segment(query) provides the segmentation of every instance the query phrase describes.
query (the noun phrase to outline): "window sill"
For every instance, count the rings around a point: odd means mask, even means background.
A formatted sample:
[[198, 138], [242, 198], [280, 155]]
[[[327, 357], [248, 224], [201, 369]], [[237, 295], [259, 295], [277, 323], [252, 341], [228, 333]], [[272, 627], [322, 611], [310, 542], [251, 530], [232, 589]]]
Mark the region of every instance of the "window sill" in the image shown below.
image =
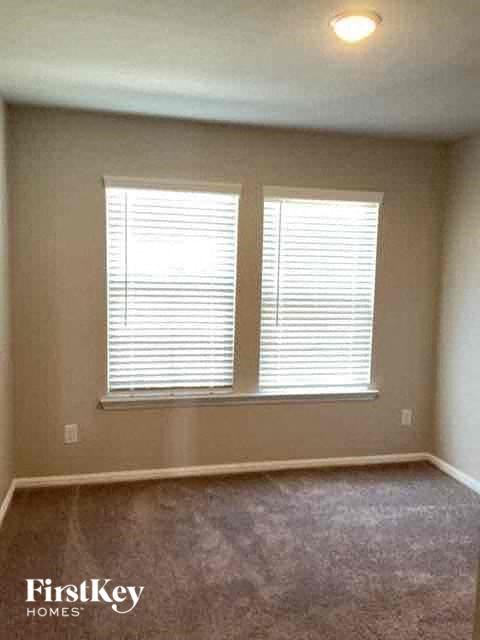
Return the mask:
[[209, 406], [248, 405], [255, 404], [272, 404], [353, 401], [376, 400], [379, 394], [378, 389], [366, 388], [337, 388], [311, 392], [291, 392], [285, 391], [236, 394], [231, 392], [217, 392], [185, 395], [179, 394], [167, 394], [155, 392], [116, 392], [108, 393], [99, 400], [99, 408], [107, 410], [152, 409], [159, 408]]

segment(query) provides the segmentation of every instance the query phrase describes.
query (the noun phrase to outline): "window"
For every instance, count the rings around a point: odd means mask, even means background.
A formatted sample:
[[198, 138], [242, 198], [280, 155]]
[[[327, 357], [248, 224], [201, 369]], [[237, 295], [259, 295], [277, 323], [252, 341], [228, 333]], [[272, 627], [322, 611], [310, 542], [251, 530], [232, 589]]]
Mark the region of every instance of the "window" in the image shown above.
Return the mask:
[[[108, 323], [107, 358], [108, 394], [101, 400], [103, 408], [145, 406], [155, 402], [212, 402], [259, 402], [324, 397], [377, 397], [372, 384], [372, 347], [378, 224], [383, 194], [266, 188], [264, 192], [264, 206], [259, 377], [248, 380], [246, 393], [234, 386], [234, 345], [239, 185], [172, 183], [122, 178], [106, 178]], [[256, 309], [252, 308], [249, 322], [255, 323]], [[246, 361], [238, 363], [240, 373]]]
[[108, 321], [108, 391], [232, 387], [233, 380], [235, 292], [236, 288], [236, 258], [239, 187], [224, 185], [160, 185], [156, 183], [106, 178]]
[[266, 189], [264, 207], [260, 363], [259, 376], [260, 390], [282, 390], [303, 391], [342, 387], [368, 387], [371, 382], [372, 340], [378, 220], [381, 195], [344, 193], [306, 194], [289, 190]]

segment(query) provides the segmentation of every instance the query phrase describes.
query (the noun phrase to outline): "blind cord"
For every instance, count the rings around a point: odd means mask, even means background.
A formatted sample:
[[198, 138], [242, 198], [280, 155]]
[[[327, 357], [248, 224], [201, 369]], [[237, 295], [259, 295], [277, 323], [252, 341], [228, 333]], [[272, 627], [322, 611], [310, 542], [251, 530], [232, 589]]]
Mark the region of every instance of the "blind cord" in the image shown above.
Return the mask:
[[282, 228], [282, 212], [283, 203], [281, 200], [280, 204], [279, 215], [279, 229], [277, 251], [277, 271], [276, 294], [276, 317], [275, 326], [278, 327], [279, 325], [279, 314], [280, 292], [280, 280], [281, 258], [281, 250]]
[[124, 326], [126, 327], [128, 324], [128, 191], [125, 191], [124, 202], [125, 215], [124, 236], [125, 234], [124, 243], [124, 272], [125, 270], [124, 279]]

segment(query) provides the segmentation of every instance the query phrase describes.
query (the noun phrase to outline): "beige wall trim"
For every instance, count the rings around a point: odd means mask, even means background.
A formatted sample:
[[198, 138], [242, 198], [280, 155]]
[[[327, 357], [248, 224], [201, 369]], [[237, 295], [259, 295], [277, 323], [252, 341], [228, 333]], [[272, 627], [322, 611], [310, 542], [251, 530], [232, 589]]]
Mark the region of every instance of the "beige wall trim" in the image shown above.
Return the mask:
[[297, 469], [315, 469], [337, 467], [363, 466], [424, 461], [429, 459], [429, 453], [408, 453], [354, 457], [314, 459], [301, 459], [239, 463], [231, 464], [208, 465], [154, 469], [68, 475], [29, 477], [17, 478], [15, 482], [15, 488], [27, 488], [120, 482], [145, 480], [238, 474]]
[[1, 527], [11, 502], [14, 492], [16, 485], [15, 480], [12, 480], [7, 491], [3, 500], [0, 505], [0, 527]]
[[480, 482], [471, 476], [436, 456], [428, 453], [427, 459], [440, 470], [453, 478], [480, 495]]

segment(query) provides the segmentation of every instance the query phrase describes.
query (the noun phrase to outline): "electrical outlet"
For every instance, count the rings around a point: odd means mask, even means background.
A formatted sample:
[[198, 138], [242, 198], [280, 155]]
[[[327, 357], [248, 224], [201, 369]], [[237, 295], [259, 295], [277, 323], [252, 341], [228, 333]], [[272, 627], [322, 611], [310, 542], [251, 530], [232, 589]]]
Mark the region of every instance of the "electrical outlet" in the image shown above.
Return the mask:
[[64, 444], [73, 444], [79, 442], [79, 429], [78, 424], [68, 424], [64, 426]]
[[413, 410], [411, 409], [402, 409], [401, 412], [401, 426], [405, 427], [409, 427], [412, 426], [413, 420]]

